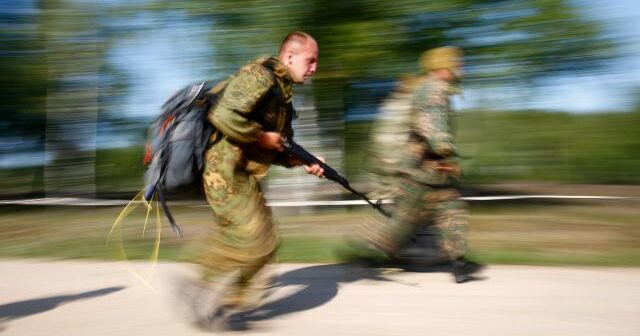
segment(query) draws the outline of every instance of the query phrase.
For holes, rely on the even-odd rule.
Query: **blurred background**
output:
[[[223,78],[256,56],[276,53],[280,41],[289,31],[304,30],[316,38],[320,47],[319,69],[310,84],[296,88],[297,140],[313,152],[325,156],[330,164],[366,191],[368,178],[362,169],[369,133],[381,103],[400,76],[417,73],[417,57],[427,49],[448,44],[465,49],[464,93],[454,99],[458,144],[466,158],[463,164],[468,195],[521,194],[594,195],[636,197],[640,196],[640,4],[634,0],[600,1],[539,0],[319,1],[238,1],[214,0],[170,1],[159,0],[51,1],[8,0],[0,3],[0,105],[0,198],[5,200],[64,196],[129,199],[142,187],[142,155],[146,129],[158,112],[160,105],[176,90],[197,80]],[[638,265],[640,253],[637,202],[626,200],[563,201],[529,200],[520,202],[472,203],[472,245],[485,260],[497,262],[546,262]],[[120,209],[116,207],[32,206],[2,205],[1,255],[55,255],[77,257],[104,257],[101,242]],[[278,210],[285,237],[291,237],[282,255],[308,244],[309,234],[319,247],[335,243],[326,226],[349,228],[363,221],[372,211],[363,207]],[[336,185],[296,172],[276,168],[265,183],[269,200],[307,200],[351,198]],[[178,208],[178,221],[195,228],[211,221],[207,208]],[[179,256],[178,241],[169,239],[165,257]],[[333,257],[325,250],[317,250],[309,260],[327,260]],[[60,235],[50,235],[51,223],[59,224]]]

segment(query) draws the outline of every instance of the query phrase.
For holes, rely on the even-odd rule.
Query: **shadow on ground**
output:
[[[270,292],[282,287],[293,286],[302,286],[302,289],[281,299],[267,303],[255,309],[234,314],[230,319],[234,330],[241,330],[248,329],[250,323],[276,318],[288,314],[309,310],[324,305],[337,296],[341,284],[350,283],[362,280],[383,281],[393,281],[381,275],[377,268],[367,268],[345,263],[312,266],[290,271],[279,276],[276,282],[269,288]]]
[[[286,297],[268,303],[252,310],[236,313],[229,318],[231,330],[246,330],[254,327],[253,323],[280,317],[289,314],[313,309],[321,306],[329,302],[337,296],[341,285],[362,280],[396,282],[408,285],[416,285],[401,282],[387,278],[382,273],[384,269],[378,267],[394,266],[390,264],[386,265],[375,265],[359,263],[344,263],[340,264],[319,265],[307,267],[290,271],[279,276],[277,282],[272,285],[269,291],[274,291],[279,288],[290,286],[301,286],[302,289]],[[447,268],[425,266],[423,267],[407,267],[397,268],[398,271],[421,272],[448,272]],[[479,277],[470,280],[483,280]]]
[[[0,305],[0,332],[5,328],[1,325],[4,323],[11,320],[22,318],[52,310],[63,304],[75,301],[97,297],[107,295],[121,290],[126,287],[117,286],[115,287],[110,287],[69,295],[64,295],[49,297],[21,301]]]

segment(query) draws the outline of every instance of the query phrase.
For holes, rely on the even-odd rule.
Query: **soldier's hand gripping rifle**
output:
[[[285,139],[281,142],[285,152],[289,154],[297,157],[302,160],[305,164],[309,165],[318,164],[324,171],[324,177],[341,185],[352,193],[360,197],[382,214],[387,217],[390,217],[390,214],[382,208],[380,199],[374,203],[365,195],[353,189],[350,185],[349,181],[335,170],[307,151],[301,146],[291,140]]]

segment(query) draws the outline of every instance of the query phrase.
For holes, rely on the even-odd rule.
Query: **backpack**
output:
[[[146,166],[144,196],[145,201],[150,202],[156,194],[160,203],[175,232],[181,237],[180,230],[166,204],[166,194],[185,189],[196,184],[201,181],[201,174],[204,164],[204,153],[208,146],[209,138],[215,129],[207,119],[207,114],[210,107],[215,104],[223,91],[224,82],[220,85],[222,89],[214,90],[213,81],[203,81],[186,86],[175,93],[162,105],[160,114],[149,127],[143,162]]]
[[[204,154],[209,145],[209,139],[216,129],[208,120],[207,115],[211,107],[215,105],[224,92],[228,81],[204,81],[195,83],[182,88],[169,98],[161,107],[161,113],[149,127],[143,162],[147,168],[144,177],[145,185],[143,197],[149,203],[156,194],[161,206],[172,227],[178,236],[182,236],[181,232],[166,203],[167,194],[184,190],[201,183],[204,164]],[[273,71],[273,63],[268,60],[262,63],[268,70]],[[269,94],[280,96],[279,88],[275,84]]]

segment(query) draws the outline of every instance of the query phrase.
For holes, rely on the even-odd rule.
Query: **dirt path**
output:
[[[299,265],[284,264],[275,266],[273,272],[279,274],[279,286],[270,297],[270,303],[247,319],[251,329],[242,334],[257,335],[582,335],[637,335],[640,327],[640,269],[492,266],[484,272],[485,279],[460,285],[453,284],[448,274],[440,272],[409,273],[385,270],[376,275],[372,271],[345,265]],[[156,292],[149,289],[129,272],[126,264],[76,261],[0,260],[0,333],[8,335],[154,335],[210,335],[192,327],[175,311],[176,300],[171,299],[176,276],[190,272],[190,267],[184,264],[160,263],[150,281]],[[150,269],[146,263],[130,264],[143,276]]]

